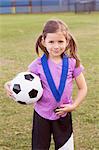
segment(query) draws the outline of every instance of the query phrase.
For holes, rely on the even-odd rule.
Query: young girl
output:
[[[43,31],[39,37],[38,38],[36,44],[36,51],[39,56],[39,49],[43,51],[44,55],[43,56],[38,58],[29,65],[28,70],[29,71],[34,73],[38,75],[42,81],[42,85],[44,90],[43,95],[39,101],[35,103],[34,110],[33,126],[32,135],[32,150],[49,150],[50,146],[51,138],[51,134],[53,134],[53,138],[55,143],[55,150],[74,150],[73,137],[72,119],[71,112],[75,110],[80,104],[83,100],[86,95],[87,91],[87,88],[84,76],[82,72],[84,68],[83,67],[80,63],[80,61],[77,54],[77,46],[75,41],[67,26],[60,20],[49,20],[45,25]],[[78,89],[77,97],[73,100],[72,101],[73,79],[75,79]],[[8,82],[5,86],[8,96],[13,96],[10,90],[10,83]]]

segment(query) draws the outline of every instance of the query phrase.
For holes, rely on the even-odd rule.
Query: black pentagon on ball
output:
[[[31,98],[35,98],[37,96],[38,92],[37,90],[33,89],[29,92],[30,99]]]
[[[24,74],[25,79],[31,81],[35,78],[30,74],[26,74],[25,76]]]
[[[21,104],[26,105],[26,103],[21,101],[16,101]]]
[[[13,90],[17,95],[21,90],[21,88],[19,84],[14,84],[13,89]]]

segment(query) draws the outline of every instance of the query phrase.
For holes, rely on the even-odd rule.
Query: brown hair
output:
[[[44,47],[42,43],[42,39],[46,40],[45,39],[48,33],[50,33],[63,32],[64,35],[66,39],[69,43],[67,47],[66,48],[65,54],[66,53],[67,53],[69,57],[75,58],[76,60],[76,66],[77,68],[80,64],[80,60],[77,54],[77,45],[75,39],[71,33],[70,32],[67,25],[63,22],[60,20],[49,20],[44,26],[43,32],[42,33],[38,38],[36,42],[36,52],[39,56],[39,47],[47,56],[47,58],[49,54],[46,48],[47,47]]]

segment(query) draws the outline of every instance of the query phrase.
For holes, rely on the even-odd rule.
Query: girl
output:
[[[49,20],[45,25],[42,33],[38,38],[36,44],[36,51],[39,56],[39,49],[40,49],[44,52],[43,56],[38,58],[29,65],[28,70],[29,71],[34,73],[38,75],[41,79],[43,87],[44,90],[43,95],[39,101],[35,103],[34,110],[33,126],[32,135],[32,150],[49,150],[50,146],[51,136],[52,133],[55,144],[55,150],[74,150],[73,137],[72,119],[71,112],[75,110],[81,103],[86,95],[87,91],[87,88],[84,76],[82,72],[84,68],[83,67],[80,63],[80,61],[77,55],[77,46],[75,41],[67,26],[60,20]],[[73,79],[75,79],[78,88],[78,92],[77,96],[73,101],[72,99]],[[10,84],[9,82],[5,84],[5,87],[7,91],[8,96],[13,96],[10,90]]]

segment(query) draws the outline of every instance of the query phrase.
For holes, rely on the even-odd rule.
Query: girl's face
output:
[[[59,32],[55,32],[57,33],[48,33],[43,43],[49,53],[49,56],[52,57],[60,57],[61,55],[65,50],[68,43],[67,42],[65,37],[63,33]]]

